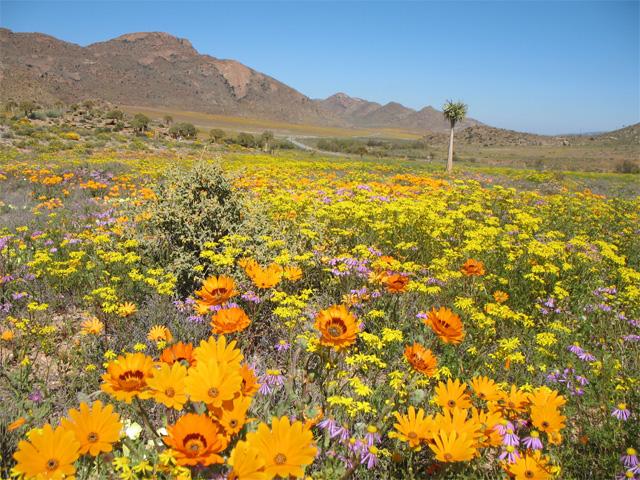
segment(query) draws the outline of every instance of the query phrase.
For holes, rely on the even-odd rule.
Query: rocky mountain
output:
[[[439,111],[429,106],[417,111],[393,102],[383,105],[339,93],[323,100],[313,100],[281,82],[233,60],[225,60],[198,53],[188,40],[160,32],[133,33],[83,47],[41,33],[16,33],[0,27],[0,99],[33,99],[50,104],[57,102],[71,103],[86,99],[100,99],[116,104],[161,108],[286,121],[286,122],[349,127],[374,127],[399,128],[420,131],[445,131],[448,127]],[[469,118],[459,126],[463,128],[480,123]]]
[[[425,107],[418,111],[412,109],[395,102],[390,102],[384,105],[357,98],[351,97],[343,93],[337,93],[323,100],[316,100],[321,109],[328,114],[343,120],[352,126],[363,127],[389,127],[402,128],[410,130],[445,131],[449,128],[448,123],[443,119],[442,112],[430,106]],[[466,119],[458,125],[462,129],[474,125],[480,125],[478,121],[471,119]]]

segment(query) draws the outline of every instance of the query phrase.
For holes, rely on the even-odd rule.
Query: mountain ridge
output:
[[[215,114],[230,115],[351,128],[368,127],[399,128],[417,131],[447,131],[448,125],[438,110],[429,106],[417,111],[393,101],[383,105],[339,92],[325,99],[312,99],[272,77],[231,59],[220,59],[197,51],[188,39],[177,37],[165,32],[131,32],[111,39],[82,46],[42,33],[21,33],[0,27],[0,97],[17,99],[35,99],[50,103],[61,101],[66,103],[95,98],[118,104],[133,104],[150,107],[177,108]],[[461,129],[481,123],[473,119],[466,119],[458,125]]]

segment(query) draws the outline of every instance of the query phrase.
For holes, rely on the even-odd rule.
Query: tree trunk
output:
[[[453,167],[453,156],[454,134],[454,127],[452,126],[451,128],[448,154],[447,171],[448,173],[452,173]]]

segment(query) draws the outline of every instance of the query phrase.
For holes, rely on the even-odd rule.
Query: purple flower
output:
[[[275,349],[279,352],[281,352],[289,350],[291,346],[286,340],[281,340],[275,345]]]
[[[540,439],[539,431],[532,430],[529,435],[522,440],[523,444],[527,449],[534,450],[539,450],[543,448],[543,445]]]
[[[284,383],[284,377],[280,370],[267,370],[266,373],[259,378],[259,381],[261,384],[259,391],[262,395],[267,395],[271,393],[275,387],[281,387]]]
[[[243,294],[242,294],[241,298],[246,301],[251,302],[256,304],[261,303],[262,300],[260,298],[255,292],[251,291],[248,291]]]
[[[37,404],[38,404],[43,401],[43,396],[42,392],[38,389],[34,389],[28,396],[28,399],[33,402]]]
[[[628,448],[623,456],[620,457],[620,461],[622,462],[625,467],[630,468],[638,467],[639,463],[637,455],[637,451],[633,448]]]
[[[626,421],[629,417],[631,412],[627,409],[627,405],[624,403],[619,403],[613,410],[611,415],[619,420]]]
[[[625,341],[631,341],[636,342],[640,341],[640,335],[630,334],[631,335],[626,335],[621,338]]]
[[[509,446],[518,446],[520,442],[519,438],[512,428],[506,428],[504,433],[503,436],[503,444]]]
[[[520,459],[520,455],[517,449],[513,446],[506,446],[506,447],[502,452],[499,457],[500,461],[506,459],[508,463],[514,463],[519,457]]]
[[[318,423],[318,427],[324,430],[328,430],[330,433],[337,425],[337,424],[334,419],[330,418],[325,418],[325,419],[321,421]]]
[[[379,450],[374,446],[370,446],[363,457],[362,455],[361,464],[365,465],[367,469],[371,470],[373,468],[378,464],[379,460],[377,454]]]

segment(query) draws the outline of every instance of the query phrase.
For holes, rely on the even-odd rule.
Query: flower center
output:
[[[213,387],[209,389],[208,392],[209,397],[214,398],[218,397],[219,393],[219,391],[217,388]]]
[[[129,370],[120,375],[119,378],[121,385],[124,390],[133,390],[138,389],[142,385],[144,380],[144,373],[138,370],[133,371]]]
[[[548,428],[549,426],[549,422],[545,421],[544,420],[541,424],[542,427],[544,428]]]
[[[445,453],[444,456],[445,461],[451,461],[453,457],[451,453]]]
[[[417,438],[418,438],[418,436],[415,432],[411,431],[407,436],[409,438],[413,440]]]
[[[344,323],[341,319],[333,318],[329,324],[327,331],[331,337],[335,338],[340,336],[346,332],[346,327]]]
[[[447,402],[447,406],[450,408],[454,408],[456,405],[456,404],[455,400],[450,400]]]
[[[274,463],[277,465],[282,465],[286,463],[287,459],[287,458],[284,454],[280,453],[278,453],[274,458]]]
[[[90,432],[87,436],[87,441],[90,443],[96,443],[99,439],[99,435],[95,432]]]
[[[166,396],[171,398],[175,396],[175,392],[174,388],[170,387],[165,390],[165,394]]]
[[[238,423],[239,422],[235,419],[234,419],[229,422],[229,425],[233,428],[237,427]]]
[[[525,478],[534,478],[534,472],[530,470],[526,470],[524,473]]]
[[[199,433],[191,433],[184,437],[183,444],[187,453],[194,455],[198,455],[202,449],[206,449],[207,445],[207,442],[205,437]]]
[[[49,459],[46,464],[47,468],[49,471],[53,471],[56,470],[59,464],[58,460],[54,459]]]

